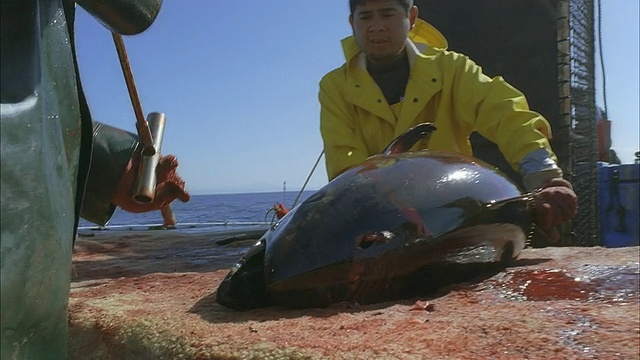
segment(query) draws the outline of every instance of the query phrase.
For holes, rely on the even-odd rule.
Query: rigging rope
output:
[[[601,17],[602,19],[601,10],[601,0],[597,0],[597,7],[598,13],[597,17],[598,37],[598,46],[600,61],[602,76],[603,101],[604,103],[604,114],[606,118],[610,118],[608,111],[607,103],[606,88],[606,76],[604,62],[602,42],[602,34]]]
[[[322,157],[324,154],[324,149],[323,149],[317,159],[314,165],[305,182],[297,196],[291,208],[295,207],[301,195],[309,181]]]
[[[271,220],[272,226],[276,217],[280,219],[286,215],[289,211],[283,203],[277,203],[270,209],[269,209],[265,215],[265,223],[269,215],[269,214],[273,213]],[[324,148],[320,154],[307,178],[299,192],[291,208],[295,207],[306,187],[311,177],[315,171],[319,162],[324,154]],[[284,190],[286,193],[286,187]]]

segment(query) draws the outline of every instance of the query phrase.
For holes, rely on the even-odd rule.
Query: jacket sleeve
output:
[[[97,122],[93,122],[93,144],[90,169],[84,195],[81,213],[81,217],[87,220],[103,226],[107,224],[117,207],[111,201],[116,191],[119,182],[138,144],[137,135]]]
[[[366,145],[360,132],[355,129],[354,122],[353,106],[346,101],[342,89],[332,81],[331,76],[337,74],[329,74],[322,79],[320,83],[319,99],[320,105],[320,126],[324,145],[326,168],[329,181],[348,169],[363,162],[368,156]]]
[[[497,144],[500,150],[513,168],[522,173],[521,162],[528,154],[541,149],[546,151],[549,158],[555,162],[556,158],[551,148],[549,141],[552,135],[549,123],[539,114],[529,109],[527,101],[524,95],[508,83],[501,77],[490,78],[483,73],[481,68],[465,56],[456,53],[455,87],[454,92],[459,98],[455,105],[455,112],[457,120],[462,122],[469,132],[476,131],[491,141]]]

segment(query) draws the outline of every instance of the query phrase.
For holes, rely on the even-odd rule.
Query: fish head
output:
[[[384,200],[384,195],[378,194],[376,183],[369,178],[360,176],[337,177],[330,185],[321,189],[295,208],[275,225],[265,236],[266,247],[265,262],[265,280],[270,293],[276,298],[278,303],[287,303],[291,305],[322,306],[350,296],[352,285],[357,283],[367,268],[366,259],[379,259],[393,244],[396,235],[386,229],[392,226],[386,219],[395,217],[387,212],[393,211]],[[292,288],[295,294],[291,294]]]
[[[222,305],[235,310],[246,310],[270,306],[275,304],[266,287],[264,276],[264,259],[266,246],[265,239],[266,233],[248,250],[230,270],[219,286],[216,292],[216,301]]]

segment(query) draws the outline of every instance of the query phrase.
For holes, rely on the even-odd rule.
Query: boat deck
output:
[[[640,343],[639,248],[557,248],[525,249],[514,265],[502,271],[464,283],[452,285],[431,296],[367,305],[340,303],[324,309],[288,309],[276,307],[239,312],[225,308],[215,302],[215,290],[230,268],[252,242],[241,241],[222,246],[215,242],[238,233],[186,233],[166,231],[101,231],[79,237],[75,246],[70,304],[70,359],[437,359],[512,359],[516,358],[583,359],[638,359]]]

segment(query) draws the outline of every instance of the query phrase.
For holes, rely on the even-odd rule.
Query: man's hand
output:
[[[114,204],[129,212],[138,213],[147,212],[157,210],[177,199],[183,202],[189,201],[190,196],[185,189],[185,182],[177,173],[178,162],[175,156],[169,155],[161,157],[156,170],[157,183],[154,201],[147,204],[142,204],[138,203],[133,200],[133,185],[136,180],[142,158],[139,154],[135,154],[129,163],[122,178],[119,183],[115,194],[112,200]]]
[[[536,213],[536,223],[546,234],[551,242],[559,241],[560,234],[556,226],[570,220],[576,214],[578,206],[578,201],[570,183],[563,179],[557,178],[550,181],[538,192],[534,194]]]

